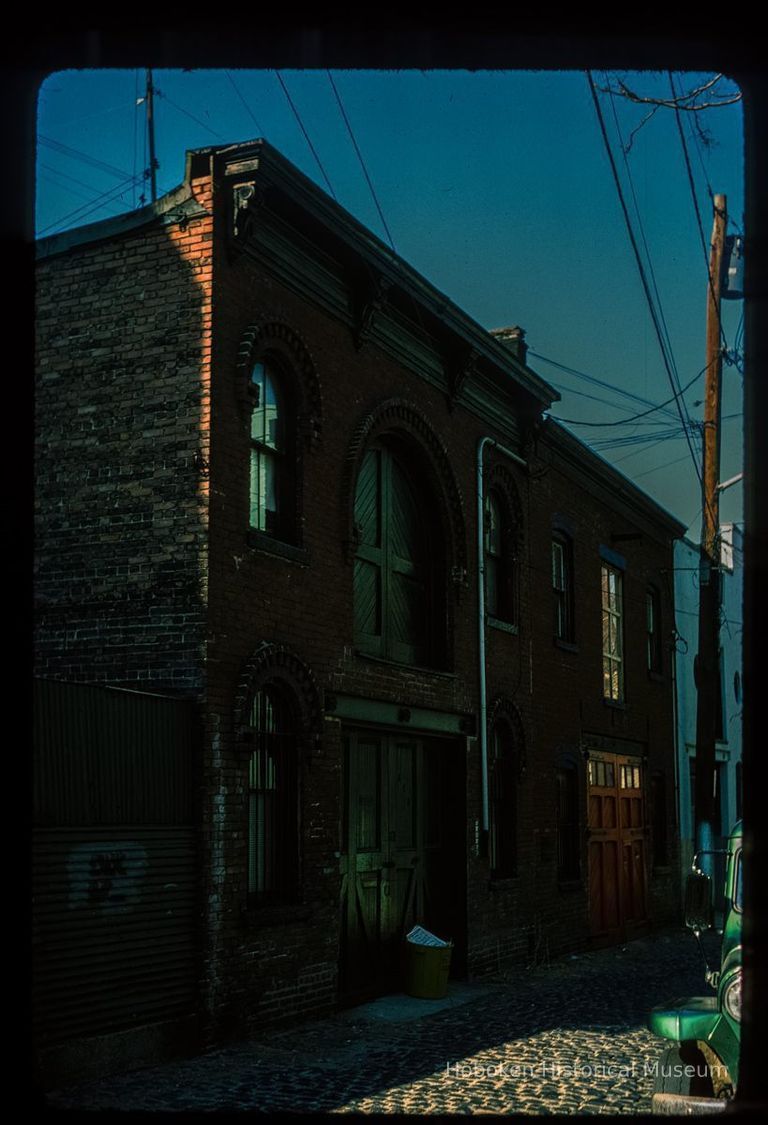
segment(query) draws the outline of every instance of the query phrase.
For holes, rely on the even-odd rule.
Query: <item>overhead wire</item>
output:
[[[705,365],[680,391],[675,393],[663,403],[651,406],[646,410],[624,419],[607,422],[593,422],[559,418],[553,415],[558,421],[593,427],[610,427],[627,424],[633,422],[659,410],[666,408],[670,403],[675,402],[705,373],[713,361]]]
[[[258,121],[252,111],[251,108],[236,84],[229,70],[225,70],[225,74],[244,107],[256,126],[259,136],[264,137],[264,132]]]
[[[637,394],[598,378],[573,367],[552,359],[530,348],[528,354],[537,358],[560,370],[598,386],[602,387],[643,406],[655,406],[653,402]],[[676,411],[664,410],[672,417],[677,417]]]
[[[394,241],[385,218],[363,157],[358,145],[351,125],[343,105],[340,94],[334,81],[330,69],[325,69],[343,119],[361,167],[392,250],[397,253]]]
[[[607,134],[604,121],[591,71],[587,70],[587,76],[603,140],[630,240],[654,327],[662,353],[662,357],[673,392],[681,423],[684,427],[690,455],[699,483],[703,487],[701,470],[691,440],[681,406],[678,392],[663,342],[663,338],[634,234]]]
[[[670,336],[661,298],[656,280],[652,259],[646,237],[635,190],[633,177],[627,154],[625,150],[622,133],[616,109],[615,97],[611,96],[609,101],[622,155],[638,225],[654,293],[656,298],[656,305],[660,321],[663,328],[667,351],[674,374],[676,383],[679,390],[679,379]],[[683,405],[687,417],[687,408]]]
[[[178,104],[157,88],[153,89],[155,95],[177,110],[205,129],[218,139],[224,139],[222,134],[213,129],[199,118]]]
[[[40,134],[38,138],[40,143],[60,153],[99,169],[111,175],[121,179],[127,178],[130,174],[124,170],[116,167],[62,143]]]
[[[336,195],[323,165],[308,134],[298,110],[293,101],[281,74],[279,70],[275,69],[274,73],[276,74],[290,107],[298,123],[302,133],[319,168],[322,174],[329,191],[334,200],[337,201]]]
[[[697,222],[707,274],[709,292],[712,301],[717,307],[714,284],[703,224],[696,193],[688,150],[682,126],[678,105],[675,103],[675,116],[686,169],[687,177]],[[721,316],[718,315],[718,325],[723,351],[727,351],[727,344]],[[668,70],[668,75],[673,98],[676,96],[672,72]],[[714,206],[714,195],[710,195],[713,208]]]
[[[128,189],[134,183],[135,177],[130,176],[123,183],[102,193],[98,198],[80,207],[49,224],[40,230],[39,234],[43,235],[54,227],[60,226],[69,222],[74,219],[80,221],[96,211],[106,206]]]
[[[133,138],[133,166],[132,171],[134,178],[136,175],[137,154],[138,142],[139,96],[138,90],[139,72],[136,68],[134,80],[134,105]],[[132,206],[135,210],[136,204],[135,184],[132,196]]]

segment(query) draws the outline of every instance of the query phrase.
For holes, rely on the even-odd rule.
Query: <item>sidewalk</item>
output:
[[[646,1012],[655,1004],[685,993],[704,993],[703,962],[692,935],[682,930],[662,931],[620,947],[571,956],[534,969],[516,967],[494,978],[471,983],[451,982],[448,997],[439,1001],[419,1000],[402,995],[386,997],[336,1015],[218,1049],[198,1057],[58,1090],[46,1096],[51,1108],[146,1110],[246,1110],[266,1112],[464,1113],[479,1112],[559,1113],[635,1113],[648,1111],[652,1084],[649,1069],[662,1045],[645,1027]],[[708,953],[713,957],[719,938],[708,934]]]

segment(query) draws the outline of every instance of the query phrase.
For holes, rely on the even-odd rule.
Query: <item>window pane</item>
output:
[[[555,540],[552,544],[552,561],[553,585],[556,590],[561,591],[565,589],[564,570],[563,545]]]
[[[601,570],[601,577],[603,604],[602,613],[603,673],[603,689],[604,697],[619,702],[623,697],[623,670],[622,666],[623,638],[622,605],[621,597],[622,587],[622,574],[603,563]]]
[[[268,516],[274,517],[278,510],[278,469],[274,454],[264,449],[251,449],[250,501],[250,525],[257,530],[271,530],[274,520]]]
[[[499,500],[492,492],[486,498],[486,511],[485,544],[487,552],[498,556],[502,555],[501,516],[501,512]]]
[[[281,415],[278,390],[271,372],[262,362],[255,364],[252,372],[251,381],[256,390],[257,402],[253,409],[251,419],[251,440],[276,450],[282,450],[281,423]]]
[[[254,694],[250,711],[250,724],[256,744],[249,761],[248,836],[248,892],[262,898],[289,898],[295,888],[298,849],[294,755],[295,749],[289,710],[285,700],[270,686]]]

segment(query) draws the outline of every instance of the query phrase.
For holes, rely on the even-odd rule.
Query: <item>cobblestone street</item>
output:
[[[678,930],[658,933],[619,947],[566,958],[537,968],[517,967],[496,978],[468,984],[452,983],[446,1002],[390,997],[337,1015],[210,1052],[202,1056],[51,1092],[46,1099],[51,1108],[142,1110],[223,1110],[392,1113],[648,1113],[655,1065],[662,1044],[645,1027],[647,1009],[664,1000],[705,991],[702,959],[691,934]],[[718,938],[710,934],[706,952],[713,957]]]

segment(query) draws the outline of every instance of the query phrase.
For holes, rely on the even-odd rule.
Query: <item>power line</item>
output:
[[[127,177],[123,183],[102,193],[97,199],[76,209],[63,217],[49,224],[40,231],[41,236],[52,228],[67,223],[76,217],[79,222],[94,212],[106,206],[134,184],[135,177]]]
[[[290,107],[294,114],[304,137],[328,187],[330,193],[334,200],[338,200],[325,170],[306,130],[300,115],[289,93],[286,85],[279,71],[275,68],[275,73],[279,81]]]
[[[529,348],[529,354],[567,373],[596,385],[612,391],[619,395],[644,406],[655,406],[651,401],[634,393],[584,372],[554,360],[539,353]],[[665,411],[672,417],[677,417],[675,411]]]
[[[259,136],[264,136],[264,132],[258,121],[252,111],[247,101],[246,101],[231,75],[230,71],[226,70],[225,74],[243,105],[256,126]]]
[[[137,163],[138,135],[139,106],[140,104],[138,82],[139,84],[139,72],[137,68],[135,72],[134,91],[134,110],[133,133],[133,176],[136,177],[137,173],[136,169]],[[132,205],[135,210],[136,202],[135,184],[132,196]]]
[[[130,174],[123,170],[92,157],[85,153],[42,135],[37,138],[44,145],[66,155],[104,171],[111,175],[121,179],[127,178]]]
[[[712,276],[710,260],[707,251],[707,247],[703,224],[696,195],[689,155],[680,117],[679,109],[676,103],[675,113],[680,141],[683,153],[689,186],[697,222],[707,274],[709,292],[712,302],[717,304],[714,289],[714,280]],[[718,317],[719,332],[723,349],[728,350],[721,316]],[[668,70],[668,75],[673,99],[676,95],[672,73]]]
[[[624,147],[623,138],[616,110],[615,98],[611,95],[610,104],[617,134],[631,193],[638,224],[653,287],[660,320],[663,327],[666,346],[671,365],[674,372],[675,382],[679,391],[679,378],[673,352],[670,336],[656,279],[651,256],[645,234],[634,185],[632,173],[627,154]],[[686,419],[690,423],[686,406],[682,404],[686,414]],[[607,74],[605,78],[607,84]]]
[[[642,263],[624,198],[616,167],[611,150],[591,71],[587,71],[588,80],[604,144],[609,160],[615,185],[617,190],[628,233],[635,257],[652,320],[658,339],[668,377],[673,391],[676,395],[675,400],[681,423],[684,427],[690,455],[700,484],[703,490],[702,476],[682,411],[673,376],[666,353],[661,332]]]
[[[218,139],[223,139],[223,135],[217,132],[204,122],[188,111],[184,107],[180,106],[158,89],[154,88],[154,94],[161,98],[175,109],[183,114],[205,129]]]
[[[654,412],[663,409],[673,402],[677,402],[679,398],[692,386],[711,365],[712,360],[692,378],[688,384],[678,392],[674,393],[671,397],[661,404],[655,405],[644,411],[622,420],[609,422],[586,422],[570,419],[557,418],[558,421],[593,427],[608,427],[627,424]]]
[[[391,247],[393,251],[397,253],[395,245],[368,172],[361,152],[357,143],[350,123],[346,113],[339,93],[330,71],[327,68],[326,72],[337,101],[339,108],[363,172]]]

